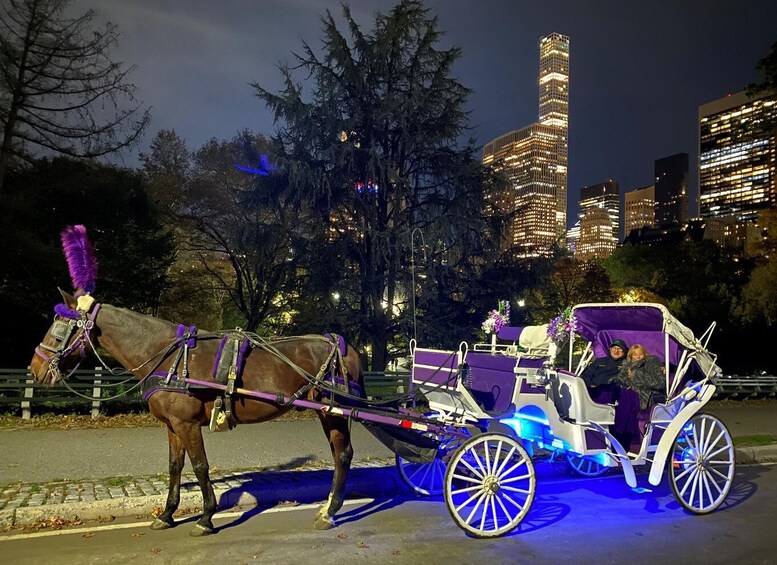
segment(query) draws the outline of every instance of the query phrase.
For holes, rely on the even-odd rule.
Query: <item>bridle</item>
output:
[[[35,350],[35,354],[47,364],[47,375],[51,375],[51,383],[54,384],[57,380],[69,378],[78,368],[86,355],[86,347],[87,343],[94,347],[92,342],[91,333],[95,325],[95,320],[100,309],[100,303],[93,302],[85,309],[80,308],[74,311],[79,317],[73,318],[56,315],[53,323],[48,333],[56,340],[56,346],[50,346],[41,342]],[[70,358],[76,351],[80,357],[74,368],[64,375],[60,369],[60,363],[64,360]]]

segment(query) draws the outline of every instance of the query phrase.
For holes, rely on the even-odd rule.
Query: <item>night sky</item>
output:
[[[569,185],[570,221],[576,213],[580,187],[612,179],[619,181],[622,192],[652,184],[654,159],[680,152],[690,153],[692,195],[696,188],[698,106],[742,89],[757,78],[755,67],[777,39],[777,2],[773,0],[576,1],[460,0],[427,0],[425,4],[439,19],[439,28],[446,33],[440,46],[458,45],[464,51],[453,75],[473,92],[469,102],[471,133],[481,145],[502,134],[538,120],[538,39],[554,30],[571,37]],[[144,152],[158,129],[175,129],[194,150],[212,137],[228,140],[245,127],[258,133],[273,133],[273,115],[255,96],[248,83],[256,82],[273,91],[280,87],[279,62],[292,62],[291,51],[301,52],[302,39],[317,48],[321,42],[320,16],[328,7],[340,21],[340,2],[315,0],[75,0],[74,10],[95,9],[101,19],[117,23],[122,36],[113,58],[139,66],[132,76],[140,99],[152,107],[152,124],[139,149]],[[375,12],[390,10],[396,2],[385,0],[352,0],[352,13],[364,30],[371,30]],[[124,164],[137,165],[137,151],[125,157]]]

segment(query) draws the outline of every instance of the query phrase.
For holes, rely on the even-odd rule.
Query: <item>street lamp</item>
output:
[[[411,267],[412,287],[411,291],[412,301],[413,323],[413,337],[417,342],[417,331],[416,308],[416,296],[415,273],[414,244],[414,239],[416,232],[419,234],[421,241],[421,248],[423,252],[424,262],[428,261],[425,249],[425,243],[423,233],[420,228],[414,228],[411,233]]]

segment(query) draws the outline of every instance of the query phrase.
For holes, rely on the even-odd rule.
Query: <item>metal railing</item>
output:
[[[0,411],[15,411],[20,408],[23,419],[30,419],[34,406],[47,408],[90,405],[92,416],[96,418],[104,404],[126,405],[137,407],[143,406],[137,382],[131,375],[113,375],[100,368],[76,371],[67,384],[73,392],[61,384],[51,387],[35,382],[27,369],[0,369]],[[777,375],[739,376],[723,376],[717,382],[716,398],[741,400],[757,397],[777,397]],[[410,372],[366,372],[364,376],[366,395],[369,400],[380,400],[403,394],[409,389]]]
[[[777,376],[770,375],[742,376],[733,375],[731,376],[724,376],[716,380],[716,397],[721,398],[743,399],[757,397],[773,397],[777,396]]]
[[[35,382],[27,369],[0,369],[0,412],[21,410],[23,419],[30,419],[34,407],[54,409],[62,407],[91,405],[91,414],[94,419],[106,404],[123,405],[130,407],[142,407],[144,403],[141,397],[138,381],[130,374],[114,375],[99,367],[92,370],[77,370],[67,382],[67,387],[60,383],[53,387]],[[366,393],[369,400],[380,400],[403,394],[408,390],[409,372],[365,372],[364,377]],[[119,395],[119,398],[107,398]]]

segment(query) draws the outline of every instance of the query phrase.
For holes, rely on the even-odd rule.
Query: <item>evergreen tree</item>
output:
[[[108,24],[103,31],[93,26],[94,13],[89,11],[77,17],[65,16],[70,0],[10,0],[0,5],[0,126],[3,135],[0,147],[0,191],[2,191],[7,169],[14,161],[30,163],[36,156],[31,152],[36,149],[72,157],[95,157],[109,154],[134,143],[149,122],[149,114],[134,98],[135,87],[128,80],[132,69],[110,59],[110,50],[117,43],[118,31],[114,24]]]
[[[276,95],[255,84],[257,95],[270,106],[281,124],[275,140],[282,163],[289,175],[290,188],[314,207],[326,228],[327,239],[335,253],[323,268],[342,273],[347,292],[340,293],[340,308],[348,308],[357,319],[362,343],[372,349],[373,369],[382,370],[389,357],[389,344],[412,331],[412,295],[409,259],[425,257],[411,236],[418,227],[424,235],[426,265],[446,265],[446,275],[462,276],[472,269],[481,253],[482,238],[489,235],[482,220],[483,186],[489,179],[475,155],[472,141],[459,145],[467,130],[466,101],[470,91],[450,76],[452,67],[460,55],[459,48],[439,49],[441,35],[436,22],[417,0],[404,0],[387,14],[377,14],[372,32],[364,32],[354,20],[347,5],[342,8],[347,30],[342,32],[329,11],[323,19],[323,51],[318,55],[306,42],[294,68],[281,67],[286,87]],[[303,93],[302,85],[294,81],[294,71],[303,72],[313,92]]]

